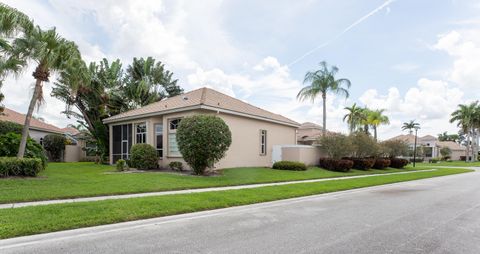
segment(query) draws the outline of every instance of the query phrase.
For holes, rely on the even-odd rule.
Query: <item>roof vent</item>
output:
[[[188,100],[188,98],[189,97],[185,96],[184,95],[183,100]]]

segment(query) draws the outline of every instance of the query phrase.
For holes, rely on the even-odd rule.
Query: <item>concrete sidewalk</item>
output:
[[[400,172],[392,173],[363,175],[342,177],[330,178],[315,179],[292,181],[285,182],[265,183],[245,185],[232,186],[218,187],[195,189],[178,190],[170,191],[153,192],[129,194],[118,195],[102,196],[80,198],[64,199],[39,201],[12,203],[0,204],[0,209],[15,208],[44,205],[67,203],[96,201],[118,199],[122,199],[142,197],[157,196],[179,194],[197,193],[213,191],[219,191],[232,190],[256,188],[261,187],[285,185],[292,184],[307,183],[329,181],[348,179],[383,176],[388,175],[408,174],[410,173],[434,171],[438,169],[429,169],[427,170],[420,170]]]

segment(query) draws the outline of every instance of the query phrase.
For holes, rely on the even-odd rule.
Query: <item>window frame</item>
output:
[[[139,122],[134,124],[135,128],[135,144],[146,144],[147,142],[147,122]],[[144,125],[144,132],[138,132],[138,128],[140,125]],[[138,135],[142,135],[141,139],[142,139],[143,142],[139,142],[138,139]]]
[[[175,141],[178,150],[178,143],[176,141],[176,134],[180,121],[184,118],[182,117],[175,117],[167,119],[168,132],[167,135],[167,143],[168,151],[167,149],[168,156],[167,154],[168,157],[177,158],[182,158],[182,156],[179,150],[177,151],[179,152],[174,154],[172,153],[171,144],[171,138],[172,136],[175,137]],[[178,122],[175,129],[172,129],[171,126],[172,121],[176,121],[174,120],[178,120]]]
[[[161,159],[165,158],[164,157],[164,144],[163,140],[164,136],[164,128],[163,123],[155,123],[154,126],[155,144],[155,148],[157,152],[158,157]],[[162,141],[162,146],[160,150],[158,147],[158,137],[160,133]],[[157,132],[157,126],[160,126],[161,128],[161,132]],[[159,155],[159,151],[161,151],[161,156]]]
[[[268,134],[267,130],[263,129],[260,129],[259,133],[260,151],[260,156],[266,156],[267,154],[267,140]]]

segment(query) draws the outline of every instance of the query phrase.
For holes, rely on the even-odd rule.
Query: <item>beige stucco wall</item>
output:
[[[159,123],[163,124],[163,141],[164,157],[158,161],[161,167],[167,167],[170,162],[175,161],[182,161],[187,168],[187,166],[181,157],[176,157],[169,155],[168,146],[168,124],[170,119],[179,118],[195,114],[215,114],[222,118],[228,125],[232,133],[232,143],[224,158],[214,166],[216,168],[249,167],[253,166],[262,167],[270,167],[272,163],[272,147],[275,145],[292,145],[296,144],[296,128],[284,125],[245,117],[205,110],[194,110],[178,113],[174,113],[160,116],[115,123],[110,125],[110,154],[112,154],[112,126],[120,124],[131,124],[147,122],[147,143],[155,147],[155,133],[154,125]],[[267,130],[267,155],[260,155],[260,130]],[[113,162],[111,155],[110,157],[111,163]]]
[[[296,161],[305,163],[308,166],[314,166],[319,164],[319,160],[322,156],[322,152],[319,148],[314,146],[309,146],[300,145],[296,146],[285,146],[281,148],[282,153],[281,158],[282,160],[291,161]]]
[[[460,160],[460,156],[465,156],[466,152],[463,150],[452,150],[451,156],[451,160]]]
[[[67,145],[65,146],[64,155],[64,162],[77,162],[81,159],[83,152],[80,146],[78,145]]]

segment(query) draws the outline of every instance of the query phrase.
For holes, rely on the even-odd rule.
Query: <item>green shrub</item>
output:
[[[131,150],[130,161],[131,165],[130,166],[141,170],[157,168],[158,166],[158,159],[156,149],[152,146],[148,144],[136,144],[132,146]]]
[[[378,169],[384,169],[389,167],[391,163],[391,160],[386,158],[377,158],[374,163],[373,168]]]
[[[442,157],[442,160],[446,160],[450,159],[452,151],[451,150],[449,147],[443,147],[440,149],[440,153]]]
[[[382,155],[386,157],[393,158],[400,156],[408,156],[409,152],[409,147],[407,143],[401,140],[390,140],[379,143],[381,148],[380,148],[382,152]]]
[[[354,168],[360,170],[366,170],[370,169],[374,166],[375,162],[375,159],[373,158],[353,158],[349,160],[352,160],[354,164],[353,167]]]
[[[178,127],[176,137],[179,149],[184,159],[190,166],[193,169],[194,173],[199,175],[204,174],[205,169],[213,167],[215,163],[225,156],[225,154],[231,144],[231,133],[227,124],[219,117],[212,115],[195,115],[189,117],[183,118]]]
[[[372,137],[368,135],[363,132],[358,132],[350,135],[349,138],[351,140],[352,146],[352,156],[356,158],[363,158],[377,156],[379,152],[379,146],[377,142]],[[354,160],[354,168],[356,168],[356,164]]]
[[[407,164],[408,166],[409,161],[407,159],[395,158],[390,158],[391,162],[390,167],[397,168],[404,168]]]
[[[0,157],[16,157],[18,152],[19,145],[21,140],[21,135],[14,133],[8,133],[0,136]],[[25,153],[24,158],[37,158],[41,160],[43,168],[45,168],[47,163],[47,157],[45,152],[42,146],[34,140],[28,137],[27,141]]]
[[[181,171],[183,170],[183,166],[182,162],[178,161],[173,161],[169,163],[169,166],[171,170],[177,171]]]
[[[321,150],[327,154],[329,158],[338,159],[346,156],[350,156],[352,152],[352,143],[350,138],[342,134],[334,134],[332,135],[328,135],[321,137],[318,141],[321,147]]]
[[[27,158],[5,157],[0,157],[0,177],[17,176],[35,176],[44,169],[43,163],[42,163],[41,159],[35,158]]]
[[[128,170],[128,166],[125,160],[121,159],[117,161],[116,164],[116,170],[119,171],[123,171]]]
[[[440,158],[433,158],[428,161],[431,163],[437,163],[441,160],[443,159]]]
[[[43,146],[50,156],[51,161],[61,161],[62,151],[66,150],[65,149],[65,146],[66,140],[65,136],[57,134],[49,134],[44,137],[43,142]]]
[[[275,162],[272,167],[273,169],[286,170],[299,171],[303,171],[307,170],[307,168],[305,164],[301,162],[291,161],[277,161],[279,162]]]
[[[348,172],[353,166],[353,161],[345,159],[339,159],[325,158],[321,158],[320,161],[320,167],[328,170],[342,172]]]
[[[6,121],[0,121],[0,135],[3,135],[12,132],[17,134],[21,134],[22,132],[23,126],[17,123],[10,122]]]

